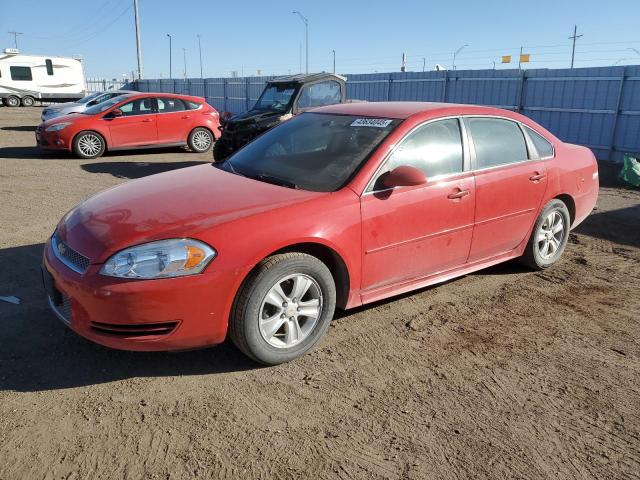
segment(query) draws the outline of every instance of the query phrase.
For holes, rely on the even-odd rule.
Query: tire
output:
[[[20,106],[20,98],[12,95],[12,96],[7,97],[5,100],[5,105],[8,107],[16,107]]]
[[[99,157],[104,153],[106,146],[104,138],[96,132],[92,131],[82,131],[76,135],[73,141],[73,151],[76,156],[83,159],[94,159]]]
[[[218,139],[215,143],[213,147],[213,158],[216,163],[224,161],[228,157],[227,148],[225,143],[222,139]]]
[[[532,233],[520,262],[535,270],[542,270],[547,268],[556,263],[560,258],[568,242],[570,226],[570,217],[569,212],[565,203],[557,199],[553,199],[546,204],[535,223]]]
[[[275,365],[293,360],[303,355],[313,348],[325,334],[335,311],[336,295],[335,284],[331,273],[325,264],[315,257],[299,252],[292,252],[272,256],[262,261],[240,289],[233,308],[229,324],[229,335],[236,346],[249,357],[258,362],[267,365]],[[295,288],[305,292],[300,298],[295,298]],[[306,309],[311,315],[306,316],[302,312]],[[270,322],[262,321],[267,318],[274,319]]]
[[[33,97],[29,96],[26,96],[21,99],[21,103],[23,107],[33,107],[35,103],[35,99]]]
[[[209,151],[212,147],[215,141],[213,134],[207,129],[202,127],[198,127],[192,130],[188,138],[188,145],[191,151],[198,153],[203,153]]]

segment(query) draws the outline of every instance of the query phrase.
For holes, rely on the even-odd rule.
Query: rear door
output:
[[[472,238],[475,198],[473,174],[466,169],[462,132],[457,118],[429,122],[419,127],[405,137],[387,160],[377,177],[375,182],[361,198],[363,245],[363,294],[384,286],[412,280],[449,270],[464,264],[468,256]],[[422,170],[427,177],[427,183],[419,186],[387,189],[380,183],[386,172],[402,165],[413,166]]]
[[[137,98],[119,107],[123,114],[122,116],[108,119],[111,138],[111,146],[117,148],[150,145],[156,144],[158,140],[156,121],[155,102],[153,98],[145,97],[147,98]]]
[[[530,159],[529,147],[520,125],[516,122],[506,119],[490,117],[468,117],[464,119],[471,139],[472,155],[476,189],[476,209],[475,222],[469,262],[485,259],[511,251],[525,240],[534,221],[546,189],[547,182],[545,161]]]
[[[180,98],[166,96],[168,97],[157,97],[158,113],[157,117],[158,139],[159,143],[185,143],[194,123],[195,110],[188,110],[184,102]]]

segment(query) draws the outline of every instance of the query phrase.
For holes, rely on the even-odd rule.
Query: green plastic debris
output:
[[[627,154],[625,154],[623,167],[618,176],[621,181],[629,185],[640,188],[640,160],[637,158]]]

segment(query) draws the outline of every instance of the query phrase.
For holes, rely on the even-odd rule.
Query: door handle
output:
[[[458,192],[449,194],[447,198],[453,200],[455,200],[460,199],[470,194],[469,190],[459,190]]]
[[[148,123],[153,121],[153,119],[143,119],[142,122],[144,123]]]
[[[184,119],[188,119],[192,117],[189,115],[185,115],[180,118]]]
[[[534,172],[536,173],[528,179],[533,182],[538,182],[546,177],[546,175],[538,172]]]

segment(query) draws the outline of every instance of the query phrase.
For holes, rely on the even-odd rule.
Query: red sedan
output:
[[[336,307],[347,309],[457,277],[507,260],[516,259],[537,270],[556,264],[566,246],[569,232],[591,213],[598,195],[598,166],[589,149],[564,143],[526,117],[513,112],[478,106],[419,103],[355,103],[323,107],[300,115],[267,132],[223,162],[187,168],[132,181],[102,192],[75,207],[61,220],[45,248],[43,273],[52,309],[71,329],[92,341],[115,348],[135,350],[177,350],[222,343],[228,335],[243,352],[261,363],[275,364],[296,358],[313,347],[326,331]]]
[[[90,108],[80,113],[57,117],[41,124],[36,131],[37,146],[45,149],[70,151],[80,158],[90,159],[99,157],[107,150],[187,146],[194,152],[205,152],[209,150],[220,135],[218,112],[199,97],[172,94],[152,93],[131,94],[127,93]]]

